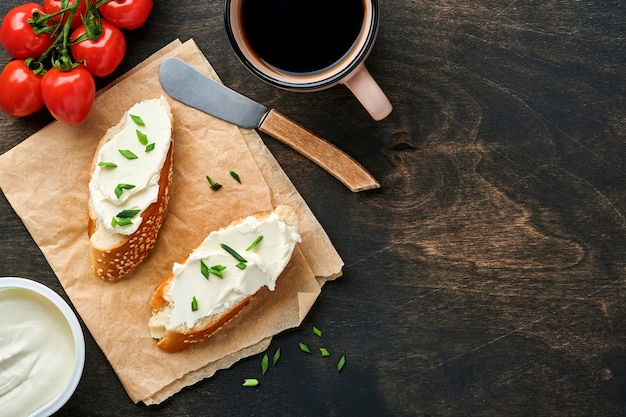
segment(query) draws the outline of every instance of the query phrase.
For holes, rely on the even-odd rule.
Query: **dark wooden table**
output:
[[[626,415],[626,3],[619,1],[382,1],[379,38],[367,65],[395,106],[394,113],[380,123],[372,120],[343,86],[309,95],[279,91],[258,81],[237,61],[224,33],[221,1],[158,1],[146,26],[128,34],[128,55],[117,72],[97,84],[101,88],[174,39],[195,39],[226,85],[275,108],[341,147],[368,168],[384,186],[380,190],[353,194],[326,173],[285,146],[263,135],[264,140],[320,221],[345,262],[344,277],[328,285],[301,327],[276,336],[269,349],[282,348],[281,363],[254,389],[241,387],[243,378],[259,374],[260,356],[252,357],[179,393],[157,407],[132,404],[115,374],[86,329],[87,354],[84,375],[73,397],[57,415],[124,415],[453,416],[613,416]],[[60,284],[3,193],[0,197],[0,276],[29,277],[45,283],[67,298]],[[46,112],[19,120],[0,115],[0,153],[4,153],[52,120]],[[314,344],[313,324],[324,331],[324,344],[333,352],[345,353],[349,361],[339,375],[331,362],[299,352],[298,341]],[[2,16],[20,0],[4,0],[0,6]],[[5,64],[9,57],[2,51],[0,61]]]

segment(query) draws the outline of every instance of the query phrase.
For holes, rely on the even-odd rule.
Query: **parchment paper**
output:
[[[240,359],[261,352],[267,348],[273,335],[300,324],[318,296],[324,283],[341,275],[342,261],[323,229],[255,131],[242,129],[186,106],[168,97],[159,84],[157,72],[160,62],[167,56],[177,56],[216,79],[216,74],[193,40],[182,43],[176,40],[99,93],[90,115],[82,124],[73,127],[57,122],[52,123],[0,157],[0,187],[42,251],[84,322],[116,372],[132,401],[153,404],[161,402],[181,389],[230,366]],[[207,341],[180,353],[165,353],[157,348],[149,332],[150,300],[154,287],[170,270],[173,262],[181,261],[210,231],[228,224],[233,220],[260,210],[270,210],[278,204],[290,204],[297,208],[301,216],[300,231],[304,241],[297,246],[291,261],[279,279],[275,292],[264,291],[236,318]],[[90,265],[86,227],[90,164],[98,141],[109,127],[116,124],[126,110],[140,100],[166,96],[174,113],[174,174],[168,213],[154,249],[145,261],[128,276],[116,282],[104,282],[94,275]],[[223,185],[219,191],[210,190],[206,175]],[[242,180],[240,185],[229,174],[230,169],[236,171]]]

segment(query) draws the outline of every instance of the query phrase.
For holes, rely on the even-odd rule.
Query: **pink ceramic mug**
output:
[[[226,31],[233,48],[241,62],[253,73],[263,80],[277,87],[292,91],[317,91],[339,84],[345,84],[375,120],[381,120],[392,111],[392,106],[385,94],[367,70],[364,63],[374,43],[378,28],[378,4],[376,0],[225,0],[225,21]]]

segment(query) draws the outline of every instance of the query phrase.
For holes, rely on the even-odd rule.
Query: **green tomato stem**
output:
[[[55,38],[50,47],[36,59],[29,62],[29,67],[39,75],[44,75],[47,70],[45,63],[49,59],[49,65],[63,71],[67,71],[83,64],[73,60],[69,51],[70,45],[89,39],[94,40],[101,36],[102,30],[102,23],[98,8],[112,0],[100,0],[92,4],[87,0],[79,0],[70,5],[68,0],[61,0],[61,8],[57,11],[49,14],[37,11],[33,15],[28,21],[36,34],[48,33]],[[71,23],[82,1],[85,5],[86,11],[82,19],[87,33],[81,36],[72,43],[70,39]],[[48,23],[56,17],[67,13],[67,18],[58,22],[55,26]]]

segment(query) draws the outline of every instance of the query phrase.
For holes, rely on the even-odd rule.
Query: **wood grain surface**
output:
[[[97,82],[100,89],[175,38],[195,39],[226,85],[280,112],[341,148],[371,171],[383,188],[354,194],[312,162],[266,135],[262,137],[323,225],[346,264],[343,278],[328,284],[303,325],[274,338],[269,354],[281,347],[281,361],[261,378],[259,356],[251,357],[153,407],[133,404],[88,332],[85,372],[77,391],[58,416],[191,415],[388,416],[625,416],[626,408],[626,3],[619,1],[432,1],[380,0],[381,19],[378,40],[366,64],[395,107],[386,120],[374,122],[344,87],[306,94],[281,91],[257,81],[237,60],[223,31],[222,2],[185,0],[157,2],[146,26],[127,33],[128,53],[117,73]],[[0,197],[0,276],[26,276],[46,283],[65,297],[59,282],[2,193]],[[7,151],[52,120],[44,111],[22,120],[0,115],[0,154]],[[301,353],[298,342],[329,348],[331,358]],[[247,377],[260,377],[262,384],[254,389],[240,387]],[[348,362],[340,374],[335,369],[336,359],[345,354]],[[19,0],[4,0],[0,6],[2,16]],[[310,330],[314,325],[325,331],[321,339]],[[2,65],[10,58],[1,51]]]

